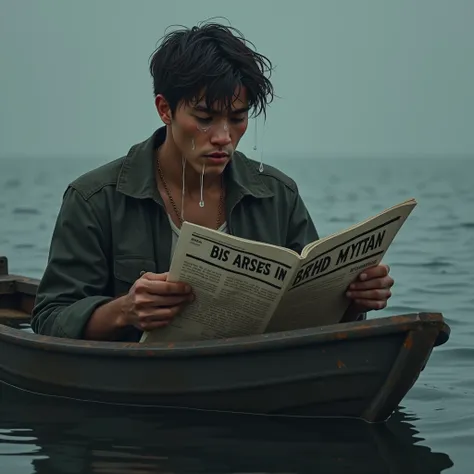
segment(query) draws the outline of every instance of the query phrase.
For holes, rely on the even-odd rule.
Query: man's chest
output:
[[[173,239],[172,227],[166,209],[161,205],[152,200],[136,200],[130,199],[120,204],[118,208],[111,210],[110,217],[109,249],[108,254],[113,272],[113,291],[117,295],[127,292],[130,287],[139,277],[141,272],[163,273],[168,271],[170,264]],[[287,232],[286,222],[279,217],[276,209],[269,208],[258,200],[243,200],[227,210],[224,216],[227,232],[243,238],[284,246]]]

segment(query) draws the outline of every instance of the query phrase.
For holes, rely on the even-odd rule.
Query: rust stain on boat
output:
[[[403,345],[404,345],[405,348],[409,350],[412,348],[413,344],[413,339],[410,333],[406,338]]]

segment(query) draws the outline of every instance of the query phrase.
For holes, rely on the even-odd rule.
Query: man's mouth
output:
[[[229,155],[227,153],[221,152],[215,152],[210,154],[204,155],[207,157],[215,159],[220,159],[227,158]]]
[[[207,161],[209,164],[220,165],[221,165],[229,160],[229,154],[224,152],[216,152],[205,155],[204,156],[204,157]]]

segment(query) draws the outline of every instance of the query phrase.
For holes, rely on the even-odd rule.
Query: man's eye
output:
[[[245,117],[235,117],[231,118],[231,120],[233,123],[240,123],[244,121],[245,119]]]
[[[208,124],[212,121],[212,117],[202,117],[196,116],[196,118],[199,122],[204,124]]]

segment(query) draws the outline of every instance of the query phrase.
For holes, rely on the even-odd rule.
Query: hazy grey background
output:
[[[472,282],[474,278],[474,159],[457,159],[457,155],[474,157],[474,0],[274,0],[187,0],[0,0],[0,255],[7,255],[11,273],[40,279],[47,262],[51,235],[66,185],[82,173],[127,152],[130,145],[146,138],[160,123],[154,109],[151,80],[148,71],[148,59],[167,26],[178,23],[190,26],[211,16],[225,16],[275,62],[275,90],[281,97],[270,108],[264,143],[265,159],[294,177],[321,236],[336,232],[404,199],[415,197],[419,205],[392,245],[386,258],[396,282],[389,307],[372,317],[423,311],[441,311],[452,328],[450,343],[435,349],[427,367],[403,402],[403,410],[415,426],[417,449],[409,448],[415,440],[399,438],[369,447],[363,438],[357,450],[347,431],[340,440],[332,439],[327,458],[319,459],[320,443],[298,445],[299,462],[309,465],[305,472],[315,472],[314,465],[334,461],[340,469],[350,464],[358,473],[380,464],[379,472],[401,472],[404,461],[418,473],[439,473],[450,459],[455,463],[449,474],[471,473],[474,438],[474,334]],[[204,472],[208,466],[198,456],[213,453],[212,465],[224,459],[216,440],[223,432],[211,426],[199,428],[201,449],[172,449],[161,441],[169,436],[163,421],[151,418],[153,437],[143,442],[145,430],[127,430],[126,447],[117,427],[131,422],[122,410],[97,432],[97,416],[51,408],[44,420],[37,405],[23,403],[21,399],[0,403],[0,464],[8,474],[27,474],[54,469],[61,466],[88,472],[100,465],[110,472],[128,461],[139,463],[143,470],[173,472],[182,469]],[[243,144],[243,150],[252,153],[253,131],[252,127]],[[173,426],[173,433],[185,442],[190,432]],[[269,447],[268,440],[257,436],[254,452],[260,454],[259,441]],[[378,457],[362,463],[378,445]],[[224,460],[228,469],[242,473],[237,467]],[[269,473],[276,469],[269,455]],[[104,439],[117,449],[104,448]],[[247,471],[264,472],[261,465]],[[438,459],[427,448],[443,454]]]
[[[211,16],[224,16],[275,63],[274,82],[279,97],[270,110],[265,130],[265,159],[269,161],[277,154],[319,156],[331,156],[474,155],[474,27],[474,0],[356,0],[297,1],[241,0],[237,1],[89,0],[0,0],[0,157],[81,157],[114,158],[126,152],[131,144],[146,138],[160,123],[154,110],[148,59],[167,26],[178,23],[190,26]],[[244,151],[252,149],[253,133],[252,128],[241,146]]]

